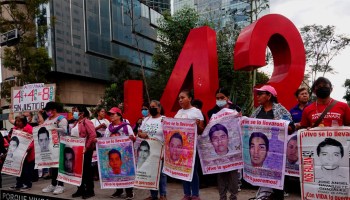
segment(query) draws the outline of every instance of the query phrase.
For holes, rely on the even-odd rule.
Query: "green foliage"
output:
[[[346,87],[346,92],[343,98],[344,99],[346,100],[350,107],[350,79],[346,79],[344,85],[345,89]]]
[[[175,13],[172,17],[169,12],[165,12],[163,17],[158,22],[159,24],[158,35],[160,42],[156,47],[155,52],[153,56],[153,61],[156,72],[151,75],[148,82],[150,83],[150,95],[151,99],[160,99],[161,95],[166,84],[174,67],[186,39],[191,29],[196,28],[199,24],[199,15],[194,9],[190,8],[185,8]]]
[[[37,44],[43,44],[45,33],[48,29],[46,23],[42,23],[37,26],[34,19],[37,17],[43,20],[45,14],[39,8],[40,5],[48,2],[48,0],[28,0],[23,4],[17,4],[16,1],[11,1],[7,4],[2,5],[3,11],[1,12],[8,13],[10,17],[3,17],[7,15],[0,15],[0,32],[6,32],[10,30],[17,29],[20,37],[20,39],[18,43],[10,47],[5,47],[2,61],[5,68],[18,72],[15,76],[15,81],[9,82],[3,82],[2,87],[1,96],[9,101],[11,88],[13,86],[20,86],[25,84],[41,82],[42,83],[47,83],[46,75],[50,71],[52,63],[51,59],[49,58],[45,48],[36,47]],[[38,37],[37,36],[37,27],[39,32]]]
[[[97,107],[102,107],[107,108],[108,111],[111,107],[117,107],[119,103],[123,102],[124,94],[124,81],[132,79],[137,80],[137,79],[141,79],[141,75],[139,71],[140,70],[133,70],[129,65],[127,61],[128,60],[116,58],[113,62],[109,69],[109,73],[110,73],[112,78],[110,86],[106,88],[105,93],[103,97],[100,101]]]
[[[321,73],[323,77],[327,73],[335,74],[334,68],[329,64],[333,59],[337,55],[350,44],[350,38],[342,34],[335,34],[335,27],[329,25],[325,26],[313,24],[305,26],[300,29],[301,33],[304,43],[306,52],[307,62],[309,66],[307,70],[312,82],[317,78],[318,73]]]

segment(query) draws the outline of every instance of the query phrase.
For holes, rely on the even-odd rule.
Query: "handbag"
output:
[[[327,106],[320,116],[319,117],[312,126],[312,128],[315,127],[317,127],[321,122],[330,109],[333,108],[338,101],[334,100],[333,101],[333,102]]]

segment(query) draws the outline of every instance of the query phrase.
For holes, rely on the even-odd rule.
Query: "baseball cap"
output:
[[[257,92],[268,92],[272,94],[273,96],[277,97],[277,93],[274,87],[273,87],[269,85],[265,85],[260,88],[258,89],[255,88],[254,91]]]
[[[108,114],[113,114],[120,113],[118,114],[122,115],[122,111],[118,108],[116,107],[112,107],[108,112]]]

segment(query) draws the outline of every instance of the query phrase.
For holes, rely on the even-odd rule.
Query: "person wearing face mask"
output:
[[[146,117],[143,121],[138,134],[138,137],[145,139],[151,137],[158,139],[160,142],[164,143],[164,138],[162,126],[162,121],[165,116],[164,115],[164,111],[159,101],[155,100],[151,100],[149,111],[151,116]],[[159,192],[160,196],[159,200],[166,200],[166,190],[167,176],[163,173],[161,168],[161,171],[159,185]],[[156,190],[150,190],[151,196],[145,199],[146,200],[153,200],[158,199],[158,191]]]
[[[227,191],[231,193],[229,200],[235,200],[237,199],[238,187],[238,173],[237,169],[232,171],[219,173],[217,175],[218,190],[219,190],[220,199],[227,199]],[[236,105],[233,104],[229,99],[229,91],[222,87],[216,91],[216,104],[214,108],[208,111],[208,115],[209,119],[211,118],[213,114],[215,114],[224,108],[235,110],[240,113],[241,112],[241,108]]]
[[[321,127],[348,126],[350,125],[350,110],[349,106],[345,103],[337,101],[330,97],[330,95],[333,89],[331,82],[327,78],[319,77],[313,84],[311,88],[312,92],[315,93],[317,98],[316,101],[304,109],[300,126],[304,128],[317,127],[317,126]],[[325,115],[319,120],[320,116],[326,111]]]
[[[144,102],[141,109],[141,114],[143,116],[139,118],[133,128],[133,131],[136,136],[138,133],[143,120],[148,117],[150,116],[149,109],[149,104],[148,102]]]
[[[92,166],[91,166],[93,151],[95,150],[96,136],[96,132],[93,123],[89,120],[90,114],[85,106],[79,105],[76,110],[73,114],[73,118],[77,120],[71,130],[71,136],[81,138],[85,138],[85,147],[83,163],[83,168],[82,181],[76,192],[72,194],[72,198],[81,197],[87,199],[95,196],[94,190],[93,173]]]
[[[228,108],[234,110],[235,110],[240,113],[241,112],[241,108],[238,106],[232,103],[229,99],[229,92],[226,88],[222,87],[218,89],[217,90],[215,94],[216,94],[216,105],[210,110],[209,110],[207,114],[209,119],[210,119],[212,115],[217,113],[218,112],[223,108]]]
[[[43,110],[38,112],[39,125],[46,126],[55,126],[56,129],[59,135],[59,136],[66,135],[67,133],[67,126],[68,122],[66,118],[64,118],[64,116],[58,114],[63,111],[63,107],[59,104],[55,102],[48,102],[45,106]],[[42,190],[43,193],[48,193],[52,192],[54,194],[60,194],[64,192],[64,186],[63,182],[59,181],[57,181],[58,172],[58,168],[50,168],[51,180],[51,184],[44,188]],[[43,118],[43,112],[45,112],[48,117],[44,121]]]

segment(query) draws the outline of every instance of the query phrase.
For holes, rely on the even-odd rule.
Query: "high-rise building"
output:
[[[164,12],[165,11],[170,11],[170,0],[140,0],[141,3],[143,3],[151,8],[156,11],[160,13]]]
[[[247,13],[251,10],[251,4],[244,0],[173,0],[171,7],[172,14],[181,9],[185,6],[192,8],[198,11],[199,14],[202,19],[206,19],[210,21],[215,23],[215,24],[218,29],[235,24],[243,27],[250,24],[250,17]],[[268,13],[270,9],[266,8],[261,12],[258,13],[258,17]],[[264,4],[262,0],[257,0],[252,4],[253,6],[257,5]],[[253,13],[253,19],[257,18]]]
[[[157,23],[157,19],[161,16],[160,13],[137,0],[122,0],[118,1],[104,0],[50,0],[47,4],[40,6],[46,15],[46,20],[37,23],[46,23],[50,27],[46,35],[46,41],[45,46],[53,62],[50,76],[57,85],[57,91],[61,102],[70,105],[82,104],[87,105],[96,105],[101,96],[103,96],[106,85],[110,79],[109,68],[112,64],[114,58],[122,58],[127,60],[130,66],[137,70],[142,64],[147,69],[151,69],[152,57],[157,40],[156,29]],[[3,73],[2,81],[6,80],[10,75],[7,73]]]

